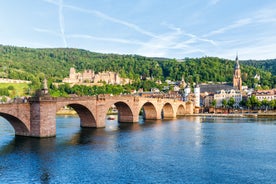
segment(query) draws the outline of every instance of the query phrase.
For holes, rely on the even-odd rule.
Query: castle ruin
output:
[[[107,72],[102,72],[95,74],[95,72],[91,70],[85,70],[81,73],[82,72],[76,72],[75,68],[70,68],[69,78],[64,78],[63,81],[65,83],[75,84],[92,83],[96,84],[97,83],[116,84],[122,85],[126,84],[131,83],[131,80],[127,78],[121,78],[118,73],[109,71]]]

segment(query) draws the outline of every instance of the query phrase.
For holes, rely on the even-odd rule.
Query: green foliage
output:
[[[211,107],[216,107],[217,103],[216,99],[215,101],[214,99],[211,104],[213,106]]]
[[[9,92],[8,88],[0,88],[0,96],[9,96]]]
[[[235,103],[235,99],[232,97],[228,100],[227,105],[231,108],[233,108]]]
[[[276,109],[276,101],[275,99],[270,101],[269,101],[265,99],[261,101],[256,98],[256,96],[252,95],[252,96],[247,99],[248,100],[242,101],[241,105],[253,110],[254,109],[265,109],[263,110],[272,109]]]
[[[175,81],[180,81],[183,75],[187,83],[197,82],[198,83],[211,81],[216,82],[225,82],[232,83],[233,73],[235,62],[231,60],[222,59],[214,57],[192,58],[186,58],[180,61],[179,60],[162,58],[152,58],[135,55],[101,54],[80,49],[66,48],[44,49],[35,49],[19,47],[5,46],[0,46],[0,77],[28,80],[32,81],[28,91],[32,92],[41,87],[43,79],[47,78],[50,83],[55,82],[61,82],[63,78],[68,77],[70,68],[74,66],[79,73],[86,69],[92,69],[96,73],[104,71],[111,71],[118,72],[122,77],[126,77],[135,81],[134,87],[137,88],[139,86],[147,90],[155,86],[154,82],[141,82],[139,78],[152,78],[156,81],[169,79]],[[250,87],[260,85],[266,88],[272,88],[276,86],[275,68],[275,62],[269,61],[265,62],[264,66],[254,61],[241,62],[241,68],[243,81],[243,85],[247,85]],[[260,81],[253,80],[256,73],[262,77]],[[72,92],[64,86],[64,95]],[[110,89],[99,88],[97,90],[101,91],[110,90]],[[93,94],[97,92],[86,92]],[[123,91],[117,89],[117,91]]]
[[[222,104],[224,108],[227,107],[227,101],[228,100],[224,99],[222,100]]]
[[[269,107],[273,109],[276,109],[276,100],[274,99],[275,100],[271,100],[269,103]]]
[[[26,96],[30,94],[30,89],[28,84],[26,83],[0,83],[0,89],[2,89],[1,92],[2,90],[2,95],[4,95],[8,96],[12,98],[18,96]],[[0,91],[0,95],[1,97],[1,93]]]
[[[252,60],[243,61],[240,63],[247,65],[253,66],[253,67],[261,69],[267,71],[271,72],[274,75],[276,75],[276,59],[271,59],[269,60],[258,60],[260,61]]]
[[[4,102],[3,103],[7,102],[7,97],[6,96],[2,96],[0,100],[0,102]]]
[[[6,88],[9,90],[14,90],[15,89],[14,86],[11,85]]]
[[[261,102],[259,101],[255,95],[253,95],[247,99],[246,104],[247,107],[252,109],[256,109],[260,107],[261,106]]]
[[[118,85],[114,85],[106,84],[102,86],[91,86],[79,85],[75,85],[71,88],[68,84],[63,84],[56,87],[55,88],[52,84],[50,87],[50,92],[51,96],[58,97],[63,96],[61,97],[66,97],[71,94],[75,94],[79,96],[90,96],[102,94],[110,94],[117,95],[124,94],[128,94],[130,93],[132,88],[131,87],[130,85],[123,85],[125,86]]]

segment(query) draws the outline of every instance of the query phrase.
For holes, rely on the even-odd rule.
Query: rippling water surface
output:
[[[221,118],[192,117],[166,121],[153,121],[147,122],[141,121],[135,124],[119,124],[115,121],[108,121],[105,129],[80,129],[78,117],[59,116],[57,120],[57,136],[53,138],[40,139],[32,138],[15,137],[13,128],[4,119],[0,119],[0,183],[232,183],[276,183],[276,119]]]

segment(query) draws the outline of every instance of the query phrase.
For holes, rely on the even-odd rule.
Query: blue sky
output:
[[[5,0],[0,0],[0,44],[38,48],[51,48],[62,47],[79,48],[102,53],[136,54],[148,56],[175,58],[214,56],[234,60],[237,52],[240,59],[263,59],[276,58],[276,1],[272,0]]]

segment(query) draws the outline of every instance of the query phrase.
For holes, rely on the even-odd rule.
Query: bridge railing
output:
[[[25,97],[20,97],[11,99],[6,102],[0,102],[0,104],[5,104],[18,103],[16,104],[23,103],[27,103],[31,101],[43,100],[44,101],[68,101],[74,101],[93,100],[103,100],[112,98],[125,97],[136,97],[149,98],[168,99],[172,99],[176,100],[183,101],[181,96],[177,95],[168,94],[162,93],[154,94],[150,93],[146,93],[140,94],[142,93],[137,93],[135,94],[125,94],[117,95],[107,94],[103,94],[92,96],[80,96],[74,95],[76,96],[62,97],[57,97],[45,96]]]
[[[0,104],[15,104],[13,103],[19,104],[24,103],[28,103],[28,101],[29,97],[23,97],[19,98],[13,98],[6,101],[1,101]]]
[[[154,98],[169,99],[173,99],[182,101],[182,97],[179,95],[174,94],[160,93],[142,93],[138,94],[139,96],[147,98]]]

